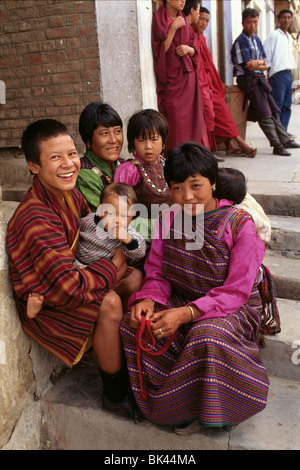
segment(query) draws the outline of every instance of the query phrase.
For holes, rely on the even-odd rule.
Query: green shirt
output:
[[[116,161],[112,163],[112,169],[109,168],[106,162],[97,157],[91,150],[87,150],[83,158],[86,158],[92,166],[92,168],[81,168],[76,183],[76,188],[79,190],[86,200],[92,212],[95,212],[99,204],[101,192],[105,184],[105,178],[108,183],[112,182],[115,171],[120,162]]]

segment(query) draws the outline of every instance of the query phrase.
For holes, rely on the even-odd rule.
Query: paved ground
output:
[[[273,149],[269,146],[269,143],[257,123],[247,123],[246,141],[254,147],[258,147],[258,152],[254,159],[239,157],[226,157],[225,162],[220,165],[235,167],[244,172],[248,180],[248,192],[255,194],[271,194],[275,193],[280,194],[300,194],[300,149],[291,150],[293,156],[289,157],[282,157],[271,154]],[[293,105],[289,129],[289,133],[294,133],[297,137],[295,140],[300,144],[300,105]]]

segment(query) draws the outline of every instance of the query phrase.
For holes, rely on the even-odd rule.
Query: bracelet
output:
[[[191,315],[191,321],[194,321],[195,317],[194,315],[194,311],[192,307],[189,305],[186,306],[190,309]]]

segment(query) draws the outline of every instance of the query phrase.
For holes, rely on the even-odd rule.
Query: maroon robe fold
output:
[[[198,64],[197,69],[198,78],[203,102],[204,112],[207,130],[208,137],[211,151],[217,150],[217,147],[214,130],[215,128],[215,116],[213,98],[213,94],[211,86],[207,76],[207,72],[205,68],[200,48],[200,43],[197,39],[197,36],[191,26],[192,35],[195,36],[195,44],[197,48],[197,52],[196,59]]]
[[[230,112],[227,106],[224,98],[225,92],[224,86],[213,62],[211,54],[206,42],[206,37],[202,34],[197,34],[197,39],[200,49],[200,53],[210,87],[212,91],[213,104],[215,117],[215,125],[214,132],[217,143],[221,143],[229,139],[233,139],[239,135],[237,128]]]
[[[192,37],[191,30],[184,15],[180,12],[177,14],[184,18],[186,22],[185,26],[177,30],[169,50],[165,53],[164,44],[168,30],[172,20],[164,6],[163,6],[153,13],[152,28],[152,45],[154,61],[154,65],[157,81],[158,110],[165,116],[169,126],[169,135],[167,141],[167,148],[171,148],[175,146],[179,146],[188,141],[193,141],[209,147],[209,143],[207,135],[201,92],[197,77],[197,63],[194,57],[190,57],[188,54],[181,58],[176,53],[176,47],[185,44],[191,46],[196,50],[195,38]]]

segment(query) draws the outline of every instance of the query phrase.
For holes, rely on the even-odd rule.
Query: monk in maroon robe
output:
[[[188,141],[197,142],[209,148],[209,144],[203,108],[203,103],[197,75],[197,63],[194,56],[197,54],[195,40],[192,36],[189,24],[181,11],[184,5],[182,0],[171,3],[164,0],[164,4],[158,10],[153,13],[152,30],[152,45],[157,83],[158,109],[166,118],[169,128],[169,134],[166,145],[168,149]]]
[[[257,149],[254,149],[243,140],[240,136],[237,128],[230,112],[227,106],[224,98],[225,92],[225,88],[221,80],[217,70],[213,62],[211,54],[206,42],[206,39],[203,33],[208,25],[210,16],[209,12],[205,7],[201,7],[199,20],[196,25],[192,25],[196,33],[196,39],[198,43],[199,51],[212,94],[214,113],[214,133],[217,144],[225,143],[226,149],[226,154],[243,155],[253,158],[256,154]],[[235,147],[232,141],[233,139],[236,141],[239,147]]]

